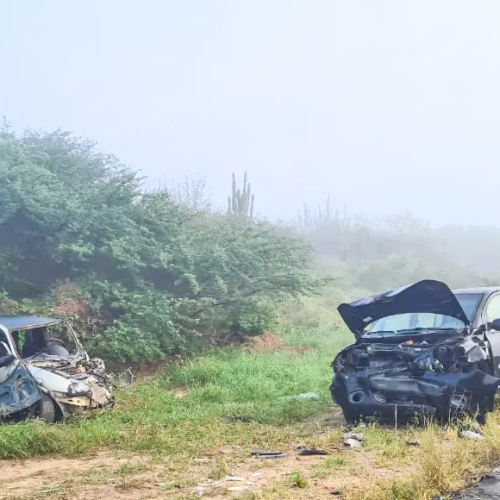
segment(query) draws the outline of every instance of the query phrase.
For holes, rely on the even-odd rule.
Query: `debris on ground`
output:
[[[459,437],[467,439],[480,440],[484,440],[485,438],[484,436],[475,431],[466,429],[460,429],[458,433]]]
[[[319,394],[315,392],[309,392],[307,393],[303,393],[298,395],[290,396],[286,396],[280,399],[285,400],[303,400],[312,399],[316,400],[320,398]]]
[[[343,443],[345,447],[352,448],[358,448],[362,447],[363,443],[363,433],[359,433],[349,432],[343,435]]]
[[[299,453],[299,455],[304,456],[313,456],[324,455],[328,455],[330,454],[326,451],[314,448],[310,448],[303,446],[299,446],[297,449]]]
[[[132,385],[134,380],[134,375],[130,367],[128,369],[119,374],[120,375],[112,374],[110,375],[113,385],[117,388],[123,388]]]
[[[230,492],[240,492],[247,491],[254,487],[259,486],[258,479],[262,477],[262,473],[260,472],[246,474],[244,477],[228,475],[223,478],[218,480],[208,479],[194,487],[192,491],[200,496],[208,495],[216,489],[223,488]],[[229,483],[242,483],[239,485],[232,485]]]
[[[251,452],[251,455],[258,458],[267,459],[284,458],[288,457],[288,454],[284,452],[278,451],[265,451],[257,450]]]
[[[240,492],[248,490],[248,488],[244,486],[238,486],[236,487],[231,487],[227,488],[228,491],[235,492]]]
[[[417,447],[415,446],[420,446],[420,441],[416,440],[409,440],[404,443],[408,446],[412,446]]]

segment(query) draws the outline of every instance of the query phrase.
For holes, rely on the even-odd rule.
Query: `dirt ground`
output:
[[[400,441],[397,448],[378,446],[374,447],[346,448],[333,444],[332,433],[342,433],[342,416],[328,414],[315,423],[310,422],[309,436],[316,424],[317,447],[328,452],[327,456],[301,456],[297,449],[301,442],[291,442],[285,451],[287,458],[265,459],[253,457],[249,447],[227,446],[213,450],[197,458],[142,455],[108,450],[85,458],[45,458],[14,461],[2,461],[2,473],[0,477],[0,499],[9,500],[133,500],[158,499],[191,500],[202,498],[213,500],[240,500],[325,499],[368,500],[373,487],[388,481],[409,479],[418,466],[418,448],[413,441]],[[500,472],[496,471],[494,478],[455,497],[457,499],[500,499]]]
[[[326,456],[300,456],[297,447],[304,443],[294,442],[286,449],[287,457],[278,459],[265,459],[252,457],[248,448],[230,446],[214,450],[202,457],[194,459],[187,458],[174,460],[167,456],[127,455],[123,452],[102,452],[87,458],[45,458],[20,461],[3,461],[0,483],[0,498],[7,500],[36,500],[40,499],[59,500],[126,500],[161,499],[192,500],[196,498],[207,498],[212,500],[311,499],[343,498],[342,491],[353,491],[369,482],[392,478],[403,477],[412,467],[411,460],[403,467],[400,460],[395,467],[379,452],[363,449],[345,449],[322,444],[320,437],[319,447],[330,453]],[[342,421],[341,415],[329,415],[322,419],[321,424],[338,430]],[[325,437],[325,443],[332,441]]]
[[[386,467],[376,467],[378,459],[376,454],[364,452],[360,463],[361,454],[354,450],[338,452],[345,457],[336,459],[335,471],[331,471],[327,465],[333,459],[322,456],[302,457],[292,450],[288,458],[269,460],[251,458],[229,465],[223,460],[226,456],[229,462],[232,450],[220,450],[219,456],[196,460],[181,474],[167,460],[157,460],[144,456],[117,457],[110,454],[101,454],[87,459],[43,459],[3,463],[0,498],[8,500],[39,499],[107,500],[111,498],[119,500],[171,498],[175,499],[208,498],[215,500],[239,498],[330,498],[341,495],[342,489],[356,487],[361,473],[365,482],[403,474],[401,469],[396,471]]]

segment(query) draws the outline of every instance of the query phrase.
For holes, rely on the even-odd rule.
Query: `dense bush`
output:
[[[193,345],[235,328],[255,333],[267,329],[274,321],[273,306],[283,299],[314,291],[318,284],[307,271],[312,248],[289,230],[251,218],[194,209],[174,201],[167,189],[145,192],[136,173],[113,157],[99,152],[94,144],[63,132],[41,133],[29,131],[19,138],[6,127],[0,133],[0,286],[17,304],[2,302],[4,309],[39,311],[61,306],[61,289],[71,290],[71,297],[63,296],[67,308],[69,299],[85,307],[66,309],[77,315],[91,349],[110,359],[139,361],[158,359],[169,353],[190,349]]]

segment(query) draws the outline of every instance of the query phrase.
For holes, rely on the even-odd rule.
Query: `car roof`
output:
[[[456,289],[452,290],[454,294],[460,293],[461,294],[484,294],[482,295],[488,294],[488,295],[494,292],[500,291],[500,285],[498,286],[488,286],[478,287],[464,288]]]
[[[10,331],[24,330],[37,328],[51,325],[56,324],[62,321],[59,319],[45,317],[33,316],[0,316],[0,325]]]

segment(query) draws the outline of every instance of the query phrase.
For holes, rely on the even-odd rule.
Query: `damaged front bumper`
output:
[[[80,355],[75,355],[61,358],[42,356],[28,360],[28,368],[38,383],[40,388],[52,399],[59,409],[60,414],[65,418],[69,417],[91,415],[113,408],[115,403],[111,378],[105,371],[104,363],[99,359],[95,358],[90,360]]]
[[[453,376],[441,374],[425,374],[420,380],[407,376],[374,376],[365,380],[348,376],[336,376],[331,388],[333,399],[343,410],[348,420],[363,418],[376,418],[382,420],[407,420],[417,417],[428,417],[449,418],[461,413],[474,414],[483,414],[493,410],[493,397],[497,389],[499,380],[490,375],[479,372]],[[471,390],[474,386],[477,390]]]
[[[80,416],[93,415],[105,411],[114,407],[115,399],[112,393],[111,387],[106,386],[95,377],[91,377],[84,382],[89,386],[90,390],[88,394],[71,396],[64,394],[54,394],[53,398],[60,407],[62,412],[65,417],[74,416]]]
[[[486,372],[488,364],[482,359],[480,363],[468,362],[461,345],[448,345],[442,361],[436,354],[436,346],[425,349],[413,348],[403,349],[399,346],[355,344],[341,352],[333,362],[334,378],[330,388],[334,402],[342,408],[345,417],[348,422],[354,422],[360,419],[371,419],[397,421],[408,421],[416,417],[424,417],[448,419],[461,415],[482,416],[493,409],[494,396],[500,384],[500,380]]]

